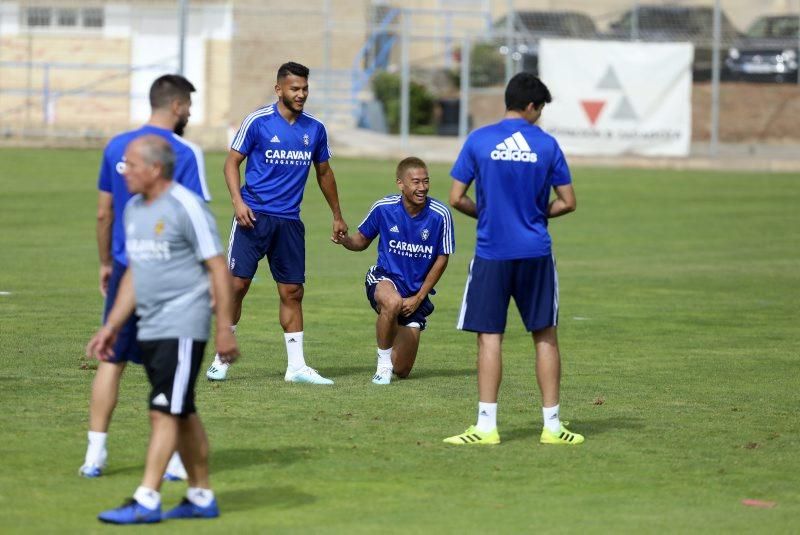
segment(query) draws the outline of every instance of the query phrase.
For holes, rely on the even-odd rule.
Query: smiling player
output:
[[[256,272],[259,260],[266,256],[280,297],[279,318],[283,329],[288,361],[285,376],[287,382],[329,385],[334,383],[306,364],[303,351],[303,316],[302,305],[305,277],[305,229],[300,217],[300,206],[311,165],[315,167],[317,182],[333,214],[332,237],[347,232],[347,225],[341,215],[334,173],[328,162],[331,156],[326,129],[320,121],[303,111],[309,90],[308,82],[309,68],[290,61],[279,68],[275,88],[278,101],[259,109],[246,117],[234,140],[224,165],[224,173],[234,209],[234,219],[229,242],[228,261],[234,280],[234,325],[240,320],[242,303]],[[208,379],[220,381],[226,378],[229,366],[217,356],[206,373]],[[241,184],[240,166],[246,158],[245,183]]]
[[[377,351],[377,369],[371,382],[381,385],[390,384],[392,371],[400,378],[408,377],[417,356],[421,332],[426,326],[426,319],[435,309],[428,295],[435,293],[433,289],[446,268],[450,254],[454,253],[454,234],[451,214],[444,204],[428,196],[430,181],[427,165],[420,158],[410,157],[399,162],[396,172],[396,181],[401,194],[384,197],[374,204],[354,235],[341,234],[336,241],[352,252],[367,249],[376,236],[380,235],[377,263],[368,270],[365,282],[367,297],[378,316],[376,323]]]

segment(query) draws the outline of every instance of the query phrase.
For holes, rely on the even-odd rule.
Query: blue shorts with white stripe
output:
[[[510,299],[513,296],[527,331],[533,332],[556,325],[558,320],[558,281],[554,257],[548,255],[543,257],[508,260],[491,260],[475,257],[471,263],[457,326],[461,330],[483,333],[504,333]]]

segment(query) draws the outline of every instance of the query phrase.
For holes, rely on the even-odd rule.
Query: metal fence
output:
[[[537,72],[539,40],[552,37],[647,42],[689,41],[694,45],[693,140],[708,143],[712,154],[718,142],[777,143],[800,140],[798,70],[800,0],[703,0],[676,2],[617,0],[580,1],[520,0],[372,0],[308,0],[291,9],[283,3],[246,0],[83,2],[72,0],[4,0],[0,5],[0,135],[9,138],[41,137],[98,138],[146,119],[148,83],[159,73],[182,70],[198,87],[190,133],[208,145],[223,146],[225,138],[248,111],[272,98],[275,68],[287,59],[303,62],[312,69],[309,109],[335,129],[367,128],[398,133],[401,142],[413,134],[460,135],[502,114],[502,88],[511,75],[522,70]]]

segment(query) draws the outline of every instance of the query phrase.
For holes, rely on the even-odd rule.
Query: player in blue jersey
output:
[[[266,255],[280,298],[279,317],[287,353],[286,382],[328,385],[334,383],[306,364],[303,351],[303,320],[302,305],[305,277],[305,229],[300,217],[300,206],[311,166],[315,168],[317,181],[333,215],[333,238],[348,231],[341,214],[335,177],[328,161],[331,157],[326,130],[321,122],[303,110],[308,94],[308,68],[290,61],[279,67],[275,89],[278,101],[257,110],[246,117],[233,141],[224,166],[225,177],[235,212],[230,238],[228,256],[229,268],[234,278],[234,325],[240,320],[242,303],[256,272],[259,261]],[[206,373],[209,380],[225,380],[229,365],[216,357]],[[245,181],[242,186],[240,168],[246,158]]]
[[[155,80],[150,89],[151,116],[146,124],[138,129],[120,134],[111,139],[104,151],[98,181],[97,239],[100,262],[100,292],[105,297],[104,320],[114,302],[120,281],[128,263],[125,251],[125,234],[122,213],[130,196],[123,174],[125,149],[132,140],[145,135],[156,135],[167,139],[176,155],[175,180],[209,202],[210,196],[206,184],[203,153],[200,148],[180,137],[190,117],[191,94],[196,88],[185,78],[178,75],[164,75]],[[120,333],[114,348],[115,357],[108,361],[100,362],[92,385],[88,445],[84,463],[79,472],[84,477],[97,477],[101,475],[107,459],[106,442],[108,429],[118,397],[120,379],[128,361],[142,364],[136,338],[136,317],[131,317]],[[177,455],[173,458],[167,473],[170,478],[185,477],[185,471]]]
[[[446,438],[444,442],[457,445],[498,444],[500,440],[496,424],[497,400],[502,370],[501,348],[510,298],[514,298],[527,330],[533,333],[536,356],[536,375],[542,397],[544,424],[540,438],[540,443],[574,445],[584,442],[584,437],[565,428],[559,417],[560,359],[557,337],[558,303],[558,280],[547,227],[549,219],[575,211],[576,199],[567,163],[556,140],[535,125],[551,95],[546,86],[531,73],[520,73],[509,81],[505,94],[506,114],[501,122],[478,129],[469,135],[451,171],[453,181],[450,194],[450,204],[459,211],[478,220],[476,250],[470,268],[458,323],[458,329],[476,332],[478,341],[478,384],[479,402],[477,423],[461,434]],[[475,202],[467,194],[468,188],[475,183]]]
[[[411,371],[417,355],[421,331],[425,329],[427,318],[433,311],[434,307],[429,298],[447,266],[449,257],[454,251],[454,233],[451,214],[444,204],[428,196],[430,179],[426,164],[420,158],[410,157],[399,162],[396,171],[396,181],[401,193],[380,199],[374,204],[354,235],[340,235],[336,241],[351,251],[363,251],[379,236],[377,263],[368,270],[365,282],[367,298],[378,315],[376,322],[377,352],[377,368],[371,382],[381,385],[390,384],[393,370],[399,378],[406,378]]]

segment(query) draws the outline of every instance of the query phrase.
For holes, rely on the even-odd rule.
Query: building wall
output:
[[[0,37],[1,61],[16,62],[15,66],[4,66],[0,80],[0,120],[4,123],[22,123],[40,126],[53,125],[76,127],[100,126],[105,123],[126,123],[128,115],[126,96],[129,92],[129,78],[124,75],[131,52],[128,39],[107,39],[99,35],[78,37],[41,34],[29,34],[10,37]],[[108,95],[88,96],[81,94],[70,94],[85,86],[96,92],[102,92]],[[44,100],[40,94],[47,89],[49,104],[47,117]],[[109,66],[83,69],[81,65],[102,65]],[[109,65],[120,65],[116,69]],[[19,93],[30,92],[29,96]]]

